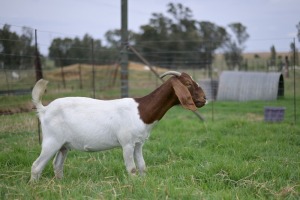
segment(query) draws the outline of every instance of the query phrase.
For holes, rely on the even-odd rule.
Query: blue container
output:
[[[284,119],[285,107],[265,107],[264,110],[264,118],[266,122],[280,122]]]

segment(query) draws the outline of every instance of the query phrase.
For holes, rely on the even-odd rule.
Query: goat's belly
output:
[[[111,149],[117,147],[118,147],[121,145],[111,146],[112,145],[108,146],[103,146],[99,147],[95,146],[90,146],[86,145],[85,147],[84,145],[84,151],[91,152],[103,151]]]
[[[65,142],[65,146],[69,148],[70,149],[74,149],[84,151],[99,151],[111,149],[120,146],[119,142],[117,138],[113,132],[102,130],[93,131],[89,130],[79,129],[76,130],[72,129],[74,130],[67,133],[65,132],[67,136]]]
[[[70,143],[66,143],[65,146],[66,147],[69,149],[73,149],[87,152],[92,152],[103,151],[118,147],[120,147],[119,143],[118,145],[109,145],[105,144],[93,145],[89,144],[83,145],[74,144]]]
[[[108,150],[120,146],[119,142],[114,140],[110,141],[104,140],[99,140],[95,138],[91,140],[87,141],[86,138],[82,140],[77,140],[80,138],[78,138],[75,140],[66,142],[66,143],[67,144],[63,145],[69,149],[75,149],[77,150],[91,152]]]

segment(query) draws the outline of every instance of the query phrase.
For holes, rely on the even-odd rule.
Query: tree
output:
[[[176,4],[170,3],[168,5],[168,10],[167,12],[171,14],[177,22],[179,22],[183,20],[188,20],[192,19],[192,12],[190,8],[186,7],[185,7],[180,3]]]
[[[240,23],[232,23],[228,25],[231,29],[235,35],[236,37],[236,41],[237,39],[239,45],[242,49],[246,48],[244,46],[244,44],[249,37],[249,35],[246,30],[246,27]]]
[[[163,62],[164,64],[169,65],[173,62],[173,57],[170,53],[166,54],[161,58],[159,58],[157,52],[166,52],[170,48],[171,42],[170,43],[171,37],[170,33],[171,29],[171,23],[172,25],[171,19],[159,13],[153,13],[151,18],[149,24],[143,25],[140,28],[142,33],[136,35],[135,40],[136,38],[136,45],[139,51],[143,53],[146,59],[150,60],[155,63],[157,61]],[[175,49],[172,50],[175,51]]]
[[[116,29],[114,30],[110,30],[105,33],[105,37],[107,42],[110,47],[114,47],[116,48],[122,46],[120,45],[121,37],[121,33],[120,29]]]
[[[242,55],[242,49],[237,46],[236,42],[228,41],[226,44],[226,52],[224,53],[224,57],[227,65],[230,70],[233,70],[237,65],[239,70],[240,69],[243,58]]]
[[[233,69],[238,66],[238,70],[240,70],[242,66],[243,57],[242,55],[243,51],[245,48],[245,42],[249,39],[249,35],[246,30],[246,27],[240,23],[232,23],[228,25],[228,26],[233,33],[234,38],[232,36],[226,41],[225,46],[225,50],[224,57],[227,65],[229,69]]]
[[[171,68],[175,67],[179,65],[182,67],[192,67],[203,68],[212,63],[214,56],[214,51],[222,45],[227,38],[227,33],[225,29],[213,23],[196,21],[193,17],[191,9],[180,4],[169,3],[167,6],[167,15],[159,13],[154,13],[148,24],[141,26],[141,33],[135,35],[136,45],[140,51],[144,53],[145,57],[153,62],[159,61],[161,65]]]
[[[113,29],[115,30],[110,30],[105,33],[105,37],[107,42],[108,42],[108,48],[120,48],[121,46],[120,41],[121,43],[121,30],[119,29]],[[128,30],[128,43],[132,45],[133,44],[135,43],[135,33],[132,31]]]
[[[102,54],[99,52],[103,49],[102,48],[101,40],[95,40],[89,35],[87,34],[86,33],[82,39],[75,37],[74,39],[70,38],[55,38],[52,42],[49,48],[49,57],[55,61],[55,65],[58,66],[64,66],[73,64],[78,63],[90,63],[92,59],[92,43],[93,41],[94,53],[94,62],[102,60],[98,56]]]
[[[18,35],[15,33],[10,31],[10,26],[5,24],[1,30],[0,31],[0,35],[1,41],[2,51],[0,55],[0,59],[2,64],[2,66],[6,67],[6,68],[14,66],[19,66],[19,60],[15,59],[13,59],[13,54],[14,56],[17,52],[16,51],[17,49],[15,43],[18,39]]]
[[[276,63],[277,54],[276,56],[276,50],[274,45],[272,45],[270,49],[271,53],[270,60],[270,65],[272,66],[276,66],[277,61]]]
[[[49,57],[54,60],[56,66],[61,66],[68,65],[73,62],[71,61],[70,60],[69,58],[68,60],[68,54],[70,54],[69,51],[72,46],[72,39],[70,38],[60,39],[62,38],[54,38],[49,48]]]
[[[206,21],[202,21],[204,22],[198,22],[199,26],[199,35],[201,39],[202,42],[200,44],[198,49],[200,53],[201,60],[205,60],[207,65],[211,65],[213,61],[214,57],[214,51],[225,43],[228,39],[228,34],[226,30],[222,27],[216,25],[216,24]]]
[[[300,43],[300,20],[299,22],[296,26],[298,32],[297,33],[298,40]]]
[[[0,47],[1,45],[0,59],[1,67],[9,68],[14,69],[25,68],[29,68],[33,66],[34,54],[35,47],[33,46],[32,42],[33,38],[32,29],[24,27],[22,29],[22,35],[18,35],[17,33],[10,30],[10,26],[5,24],[1,30],[0,28]]]
[[[290,46],[290,59],[291,65],[299,65],[299,55],[298,50],[295,45],[295,43],[291,43]]]

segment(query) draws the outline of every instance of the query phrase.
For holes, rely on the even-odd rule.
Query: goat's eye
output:
[[[192,85],[191,83],[187,83],[186,85],[189,89],[190,87],[191,89]]]

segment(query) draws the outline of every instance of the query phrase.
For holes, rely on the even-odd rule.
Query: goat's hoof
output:
[[[144,172],[140,172],[140,176],[143,177],[147,176],[146,175],[146,173]]]
[[[62,180],[63,178],[63,176],[55,176],[55,179],[58,180]]]
[[[32,173],[30,177],[29,183],[34,183],[38,182],[39,178],[40,178],[40,174]]]
[[[31,177],[28,182],[28,184],[33,184],[38,182],[38,179],[34,178]]]
[[[55,174],[55,178],[58,180],[64,179],[63,178],[63,174]]]
[[[130,172],[129,174],[132,176],[136,176],[137,175],[137,171],[134,167]]]

